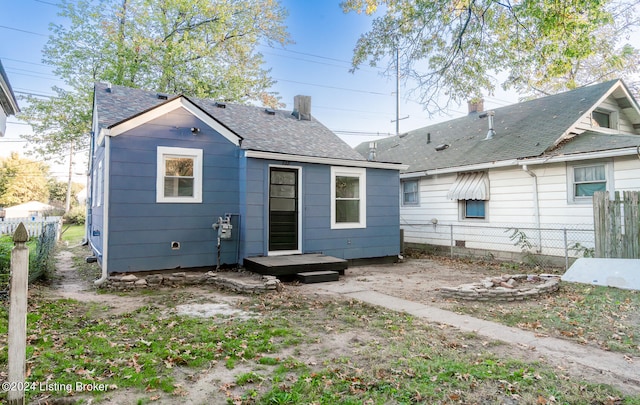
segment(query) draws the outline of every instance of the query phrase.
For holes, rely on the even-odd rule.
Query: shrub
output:
[[[70,224],[76,224],[80,225],[85,223],[86,216],[84,207],[74,207],[66,214],[64,216],[65,223]]]

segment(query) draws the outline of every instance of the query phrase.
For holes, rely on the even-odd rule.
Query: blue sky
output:
[[[312,96],[312,114],[349,144],[354,146],[361,142],[380,138],[379,134],[395,134],[395,79],[382,77],[382,70],[366,66],[354,73],[349,72],[351,55],[358,37],[369,29],[373,17],[352,13],[344,14],[339,6],[339,0],[282,0],[281,4],[288,10],[289,14],[286,24],[291,38],[295,43],[284,48],[260,47],[272,76],[277,82],[271,90],[278,92],[287,108],[291,110],[294,96],[300,94]],[[41,51],[49,34],[49,23],[62,21],[57,15],[56,0],[0,0],[2,6],[0,16],[0,33],[4,39],[0,43],[0,57],[13,88],[18,96],[24,93],[52,95],[51,86],[64,84],[52,74],[50,68],[42,63]],[[466,114],[467,105],[459,106],[442,116],[428,117],[420,105],[406,97],[407,90],[400,86],[400,117],[410,117],[400,121],[400,132],[404,132],[436,122]],[[0,140],[0,156],[5,156],[12,150],[18,150],[23,154],[24,143],[18,142],[20,134],[28,132],[30,128],[11,116],[7,129],[7,135]],[[516,102],[518,95],[499,92],[485,99],[485,109],[494,108]]]

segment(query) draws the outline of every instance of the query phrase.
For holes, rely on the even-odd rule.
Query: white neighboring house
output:
[[[464,117],[432,125],[378,141],[375,152],[376,160],[408,164],[409,168],[400,173],[401,226],[404,230],[406,242],[447,246],[452,245],[474,249],[517,252],[521,249],[504,232],[505,228],[593,228],[592,196],[595,191],[640,190],[640,107],[621,79],[607,82],[483,112],[482,103],[469,105],[469,114]],[[540,231],[530,239],[537,253],[561,256],[564,252],[543,251],[545,234]],[[355,148],[365,156],[370,156],[370,144],[364,143]],[[568,242],[589,245],[590,241],[581,238]],[[450,229],[464,229],[454,236]],[[502,231],[489,232],[495,227]]]
[[[52,206],[41,202],[33,201],[25,203],[4,209],[5,215],[5,219],[8,220],[14,218],[40,218],[44,216],[56,208]]]

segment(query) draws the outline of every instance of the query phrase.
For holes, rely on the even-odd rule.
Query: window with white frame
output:
[[[571,187],[572,191],[570,195],[573,202],[591,202],[594,193],[598,191],[607,191],[608,187],[609,167],[606,163],[600,163],[596,164],[571,166]]]
[[[166,147],[159,146],[157,149],[157,170],[156,201],[163,203],[202,203],[202,177],[203,153],[201,149]]]
[[[366,168],[331,167],[331,229],[366,228]]]
[[[406,180],[402,182],[402,204],[405,206],[415,206],[419,205],[419,180]]]

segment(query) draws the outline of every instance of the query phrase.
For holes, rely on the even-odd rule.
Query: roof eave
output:
[[[245,150],[245,156],[249,158],[275,160],[291,162],[312,163],[338,166],[357,167],[398,170],[406,170],[409,166],[404,164],[362,160],[355,160],[336,158],[286,154],[281,153],[252,150]]]
[[[111,125],[107,127],[107,131],[101,131],[100,138],[104,135],[113,136],[117,136],[149,122],[163,115],[173,111],[179,108],[183,108],[204,122],[222,135],[228,140],[239,147],[243,138],[232,131],[225,125],[213,117],[185,96],[177,96],[170,99],[165,102],[117,123]]]
[[[616,157],[636,155],[640,156],[640,143],[639,146],[593,152],[584,152],[551,156],[544,156],[540,157],[523,159],[517,162],[520,165],[536,165],[548,163],[567,162],[572,161],[587,160]]]

